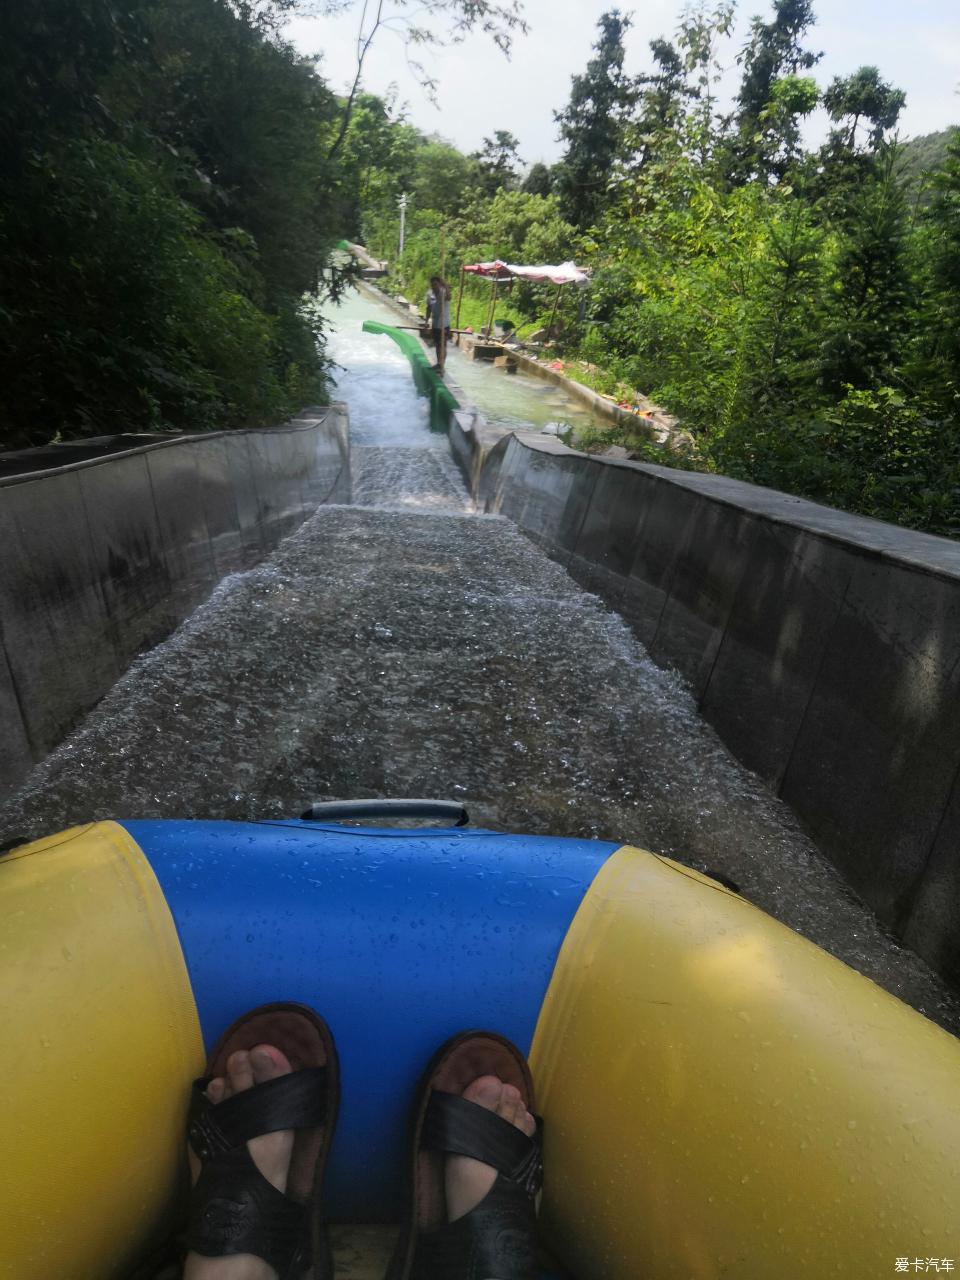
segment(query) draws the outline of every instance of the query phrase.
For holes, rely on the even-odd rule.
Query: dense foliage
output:
[[[298,0],[32,0],[1,6],[0,36],[0,448],[15,448],[73,436],[168,427],[197,429],[274,422],[323,395],[325,383],[317,289],[336,292],[339,277],[328,268],[340,236],[358,233],[361,206],[371,203],[410,150],[381,101],[362,96],[358,82],[346,101],[337,100],[308,60],[283,39],[284,22]],[[516,0],[435,0],[430,7],[431,31],[417,25],[420,9],[402,0],[360,14],[369,40],[384,20],[401,26],[414,46],[455,38],[479,26],[504,47],[521,21]],[[313,11],[351,6],[320,1]],[[441,167],[431,184],[448,181]]]
[[[193,0],[38,0],[6,10],[0,56],[4,90],[0,100],[3,166],[0,172],[0,246],[4,265],[0,317],[0,437],[7,448],[82,434],[173,426],[200,428],[270,421],[297,409],[322,391],[322,363],[302,295],[313,287],[331,220],[315,160],[318,130],[331,127],[338,106],[308,65],[279,38],[268,13]]]
[[[797,0],[775,0],[773,22],[755,21],[743,59],[744,85],[731,118],[703,110],[711,73],[678,83],[676,107],[659,131],[621,165],[615,196],[582,244],[595,272],[590,314],[597,323],[579,341],[583,353],[671,409],[694,434],[702,465],[871,515],[938,532],[960,534],[960,430],[956,303],[960,166],[956,142],[947,163],[928,180],[932,193],[927,210],[918,207],[903,173],[903,149],[891,140],[904,96],[869,67],[833,81],[822,96],[834,128],[816,155],[799,147],[799,122],[817,101],[816,85],[806,74],[818,57],[803,46],[813,13]],[[702,51],[721,32],[724,13],[681,28],[676,49],[685,68],[704,67]]]
[[[488,258],[554,261],[574,256],[594,270],[586,296],[569,291],[562,304],[557,349],[591,385],[611,392],[642,391],[677,416],[696,443],[684,461],[918,528],[960,535],[960,144],[956,130],[901,146],[894,134],[905,96],[870,66],[818,86],[814,11],[810,0],[773,0],[769,16],[754,18],[738,59],[742,79],[730,110],[721,110],[717,84],[728,50],[733,8],[722,2],[685,9],[674,37],[651,42],[652,67],[634,78],[625,74],[622,38],[629,21],[616,9],[603,16],[585,73],[574,77],[568,105],[556,114],[565,153],[551,171],[539,164],[521,182],[511,172],[490,195],[490,156],[474,156],[442,201],[421,188],[408,222],[407,249],[393,270],[396,287],[419,300],[433,270],[455,276],[459,262]],[[498,301],[495,315],[530,330],[549,322],[552,295],[518,287]],[[396,255],[396,212],[365,210],[365,229],[383,257]],[[815,152],[802,147],[802,122],[819,105],[829,117],[828,138]],[[463,322],[486,322],[489,285],[468,283]],[[642,435],[619,431],[606,436],[651,456]]]

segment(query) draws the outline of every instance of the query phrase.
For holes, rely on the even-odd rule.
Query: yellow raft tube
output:
[[[917,1261],[960,1264],[960,1042],[708,877],[636,848],[453,829],[362,828],[308,821],[285,823],[100,822],[14,849],[0,858],[0,987],[6,1045],[2,1117],[0,1275],[6,1280],[99,1280],[127,1276],[175,1226],[184,1177],[182,1135],[187,1091],[209,1044],[240,1011],[269,999],[301,1000],[325,1014],[337,1039],[343,1068],[343,1108],[328,1184],[334,1217],[387,1221],[398,1208],[406,1110],[421,1067],[436,1044],[464,1026],[493,1026],[529,1049],[546,1132],[543,1232],[552,1251],[575,1280],[700,1280],[892,1275]]]

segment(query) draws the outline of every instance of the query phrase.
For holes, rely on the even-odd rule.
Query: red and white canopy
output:
[[[586,284],[589,279],[589,273],[572,262],[567,262],[557,265],[538,265],[526,266],[505,263],[499,260],[490,262],[464,265],[462,271],[502,281],[517,278],[550,283],[558,285],[573,283],[580,285]]]

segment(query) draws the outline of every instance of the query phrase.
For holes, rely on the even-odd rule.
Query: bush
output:
[[[858,390],[847,386],[839,403],[811,418],[792,417],[749,433],[733,433],[712,457],[727,473],[873,517],[930,532],[956,536],[960,529],[960,441],[956,428],[933,411],[895,389]]]
[[[202,224],[200,216],[174,193],[156,164],[118,143],[91,137],[34,163],[20,184],[19,199],[4,206],[0,234],[10,270],[2,313],[2,415],[6,448],[94,433],[155,428],[208,428],[267,422],[299,407],[306,385],[318,392],[322,368],[307,330],[289,302],[272,315],[260,310],[245,293],[241,271]]]

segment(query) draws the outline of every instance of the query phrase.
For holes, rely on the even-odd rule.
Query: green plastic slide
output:
[[[362,328],[364,332],[386,335],[391,338],[408,358],[418,392],[428,397],[430,402],[430,430],[448,431],[452,412],[460,407],[458,402],[432,365],[415,335],[376,321],[364,321]]]

